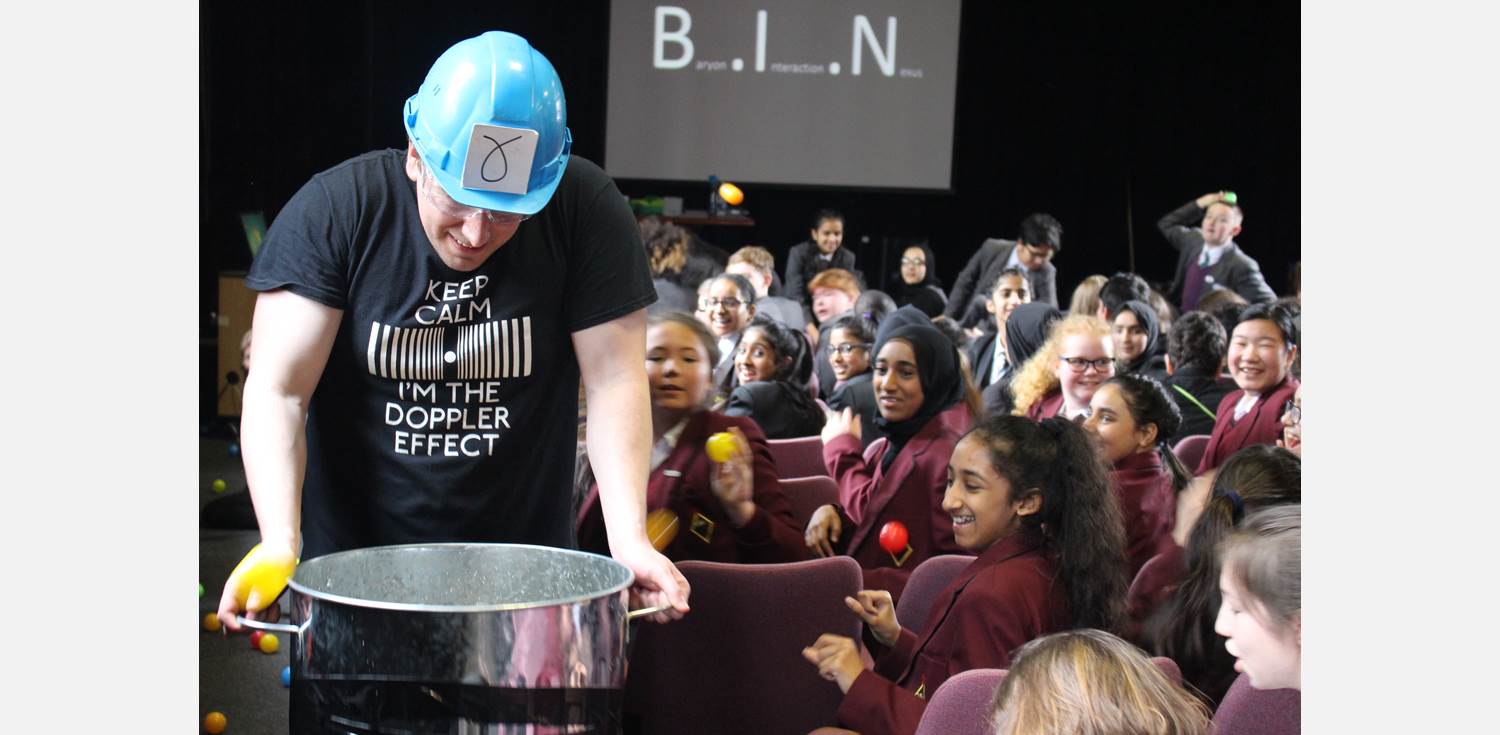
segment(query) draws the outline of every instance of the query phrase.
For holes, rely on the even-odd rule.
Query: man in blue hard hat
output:
[[[259,294],[254,319],[256,369],[245,385],[241,446],[265,556],[287,560],[376,545],[459,541],[506,542],[572,547],[575,541],[571,504],[579,380],[586,390],[589,458],[599,484],[613,556],[636,573],[637,605],[668,606],[656,619],[678,618],[687,611],[688,583],[645,537],[644,502],[650,452],[650,405],[644,369],[645,307],[656,299],[634,218],[613,181],[593,162],[572,155],[562,87],[552,64],[518,35],[493,31],[455,44],[440,57],[403,110],[409,145],[358,156],[316,175],[282,208],[246,281]],[[218,613],[231,630],[236,612],[252,613],[272,603],[251,594],[242,611],[235,598],[246,582],[236,573],[226,583]]]

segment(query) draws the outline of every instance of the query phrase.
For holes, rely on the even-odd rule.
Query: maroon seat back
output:
[[[972,669],[958,674],[946,680],[932,695],[916,730],[916,735],[991,735],[994,730],[992,724],[992,707],[995,695],[1008,671],[1001,669]],[[1170,659],[1155,656],[1152,660],[1174,684],[1181,684],[1180,670]]]
[[[915,633],[920,633],[932,606],[938,596],[976,557],[967,555],[947,554],[928,558],[913,569],[897,601],[895,613],[901,626]]]
[[[1210,439],[1210,435],[1192,435],[1181,438],[1173,447],[1173,451],[1184,466],[1191,470],[1197,467]]]
[[[624,706],[626,720],[635,720],[646,735],[671,735],[677,733],[803,733],[835,721],[842,695],[837,686],[819,676],[815,667],[803,659],[800,651],[826,632],[859,639],[862,623],[842,602],[861,588],[861,570],[853,558],[839,556],[795,563],[747,565],[694,561],[678,562],[678,567],[691,586],[690,614],[670,624],[637,623],[634,627]]]
[[[782,491],[790,500],[798,528],[805,529],[813,512],[822,505],[839,503],[837,486],[832,478],[825,475],[802,477],[781,480]]]
[[[767,439],[767,445],[775,463],[777,478],[795,478],[819,475],[827,476],[828,472],[822,460],[822,441],[819,435],[785,439]]]
[[[1251,687],[1247,675],[1241,674],[1232,685],[1220,703],[1214,715],[1214,735],[1295,735],[1300,732],[1300,691],[1295,689],[1258,690]]]

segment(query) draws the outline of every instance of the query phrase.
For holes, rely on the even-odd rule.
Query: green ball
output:
[[[1224,193],[1223,200],[1224,202],[1230,204],[1235,204],[1237,201],[1237,196],[1235,192],[1231,191],[1227,191]]]
[[[198,588],[198,594],[201,599],[204,594],[204,586],[200,581]]]
[[[223,493],[227,488],[227,483],[222,479],[215,479],[212,483],[212,488],[215,493]]]

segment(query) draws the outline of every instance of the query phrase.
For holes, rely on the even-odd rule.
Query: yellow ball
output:
[[[202,623],[202,626],[204,630],[212,632],[220,630],[221,624],[215,613],[209,613],[204,616]]]
[[[261,638],[259,642],[259,647],[262,652],[268,654],[275,653],[279,648],[279,640],[273,633],[266,633]]]
[[[730,432],[719,432],[709,437],[706,443],[706,453],[712,461],[720,463],[728,461],[734,454],[737,448],[735,438]]]
[[[262,606],[267,606],[279,596],[295,569],[296,561],[280,562],[264,558],[260,552],[261,546],[257,543],[236,567],[233,574],[244,573],[242,578],[244,582],[236,598],[238,604],[243,610],[249,598],[252,589],[259,593],[258,600]]]
[[[728,204],[732,206],[739,206],[744,200],[744,195],[742,190],[734,184],[728,182],[724,182],[720,184],[718,191],[720,197]]]
[[[204,730],[212,735],[217,735],[224,732],[227,727],[227,719],[224,714],[214,711],[205,716],[203,723]]]

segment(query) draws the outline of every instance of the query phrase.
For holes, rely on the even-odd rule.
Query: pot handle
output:
[[[272,623],[250,619],[237,615],[236,620],[240,625],[256,629],[296,634],[300,634],[304,631],[301,626],[277,623]]]
[[[662,605],[630,611],[627,612],[627,622],[633,621],[637,618],[654,614],[665,611],[671,608],[670,604],[666,605]]]

